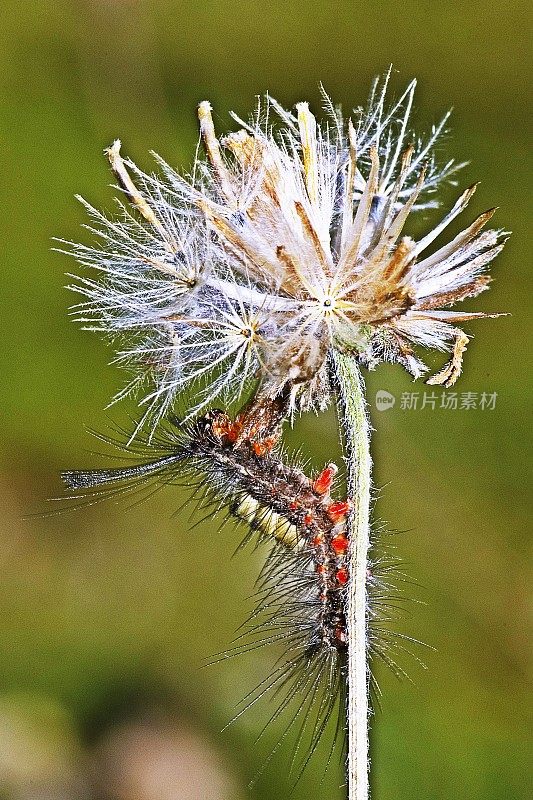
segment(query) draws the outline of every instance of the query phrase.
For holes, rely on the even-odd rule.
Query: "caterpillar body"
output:
[[[297,463],[287,463],[277,446],[284,414],[283,402],[256,403],[232,420],[226,412],[214,409],[187,426],[166,423],[150,440],[125,447],[132,455],[151,454],[150,459],[126,468],[62,472],[63,481],[70,491],[107,496],[155,483],[159,485],[196,482],[200,506],[227,507],[230,516],[246,522],[248,529],[245,541],[255,536],[272,544],[264,567],[259,577],[256,606],[234,647],[219,656],[224,658],[268,644],[283,643],[285,652],[262,683],[246,697],[237,717],[268,692],[278,700],[270,721],[283,717],[286,721],[282,741],[291,729],[296,730],[292,770],[299,775],[328,729],[334,728],[329,740],[329,762],[339,741],[344,748],[347,640],[346,623],[349,542],[346,521],[352,507],[349,500],[334,500],[331,493],[338,468],[331,462],[311,479]],[[369,646],[395,669],[388,652],[392,641],[369,631]],[[379,609],[384,582],[369,573],[369,591],[378,589],[377,611],[369,611],[369,623],[383,615]],[[331,716],[337,716],[337,725],[328,726]]]

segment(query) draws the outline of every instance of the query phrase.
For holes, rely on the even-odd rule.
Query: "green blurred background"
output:
[[[263,651],[205,669],[201,663],[226,646],[245,616],[262,554],[249,552],[230,557],[243,531],[209,522],[191,532],[188,512],[172,515],[185,496],[182,490],[169,490],[134,509],[110,503],[59,516],[22,518],[49,508],[44,498],[60,495],[59,469],[99,463],[85,425],[101,430],[108,420],[104,407],[124,377],[107,363],[112,354],[100,340],[68,322],[64,272],[74,265],[50,250],[52,235],[89,241],[76,191],[98,206],[112,208],[111,180],[102,151],[117,135],[140,165],[151,169],[150,148],[177,166],[190,166],[196,142],[195,106],[200,99],[211,99],[219,132],[231,127],[230,108],[245,116],[259,94],[267,90],[285,105],[307,98],[319,109],[319,80],[346,111],[365,101],[372,77],[394,63],[393,93],[417,76],[417,125],[428,128],[453,103],[452,133],[442,154],[472,161],[461,174],[461,185],[482,180],[467,216],[498,204],[497,224],[515,232],[494,268],[495,283],[474,308],[511,311],[510,317],[476,323],[458,391],[498,392],[495,410],[430,410],[377,412],[373,400],[376,391],[421,391],[399,367],[382,367],[368,376],[378,487],[377,517],[403,533],[393,542],[417,583],[406,590],[418,601],[400,628],[437,648],[424,654],[429,670],[407,664],[413,684],[379,671],[384,698],[372,724],[373,797],[377,800],[524,800],[531,797],[531,652],[528,644],[531,373],[527,371],[531,270],[526,227],[531,215],[530,3],[472,2],[177,2],[173,0],[57,0],[53,2],[3,2],[0,32],[2,230],[2,420],[0,556],[0,799],[5,800],[268,800],[289,796],[282,767],[268,769],[252,791],[246,788],[277,733],[254,745],[266,708],[251,711],[221,735],[239,700],[268,670],[273,654]],[[293,445],[303,442],[316,467],[338,454],[334,414],[299,420],[288,438]],[[323,765],[318,757],[291,797],[342,799],[342,774],[335,764],[321,784]],[[124,421],[128,408],[113,408],[113,420]],[[457,190],[445,189],[442,200],[448,204]]]

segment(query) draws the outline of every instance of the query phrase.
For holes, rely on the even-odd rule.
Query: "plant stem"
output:
[[[348,700],[347,704],[348,752],[347,772],[348,786],[348,800],[369,800],[369,774],[368,729],[369,716],[368,689],[369,682],[367,620],[367,566],[370,532],[371,462],[370,447],[370,428],[363,380],[354,358],[336,352],[333,357],[339,416],[343,428],[348,494],[354,505],[353,511],[348,517],[348,529],[350,541],[349,569],[350,573],[347,606],[347,629],[348,651],[347,682]]]

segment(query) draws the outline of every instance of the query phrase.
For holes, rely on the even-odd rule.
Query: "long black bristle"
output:
[[[84,490],[96,488],[102,485],[130,480],[137,480],[166,469],[173,464],[180,461],[185,457],[182,452],[164,457],[155,461],[126,468],[120,468],[71,471],[65,471],[61,473],[61,478],[66,487],[70,490]]]

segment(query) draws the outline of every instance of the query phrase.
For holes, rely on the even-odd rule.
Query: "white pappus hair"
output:
[[[139,390],[144,411],[140,423],[154,430],[159,420],[168,414],[176,398],[186,392],[189,418],[217,401],[226,404],[243,399],[252,388],[272,396],[290,387],[293,408],[323,408],[329,400],[327,357],[334,347],[370,367],[384,360],[399,362],[416,378],[427,369],[412,346],[452,350],[451,361],[427,382],[452,386],[459,374],[468,338],[456,324],[487,315],[449,310],[448,306],[485,290],[489,280],[484,271],[505,243],[502,231],[481,231],[494,211],[484,213],[454,239],[427,256],[425,251],[466,206],[476,187],[465,190],[442,221],[418,242],[401,234],[409,215],[436,204],[435,193],[442,181],[452,182],[459,165],[451,161],[439,166],[432,151],[447,122],[448,113],[425,139],[414,137],[409,128],[415,81],[388,110],[385,101],[390,72],[374,84],[367,108],[345,121],[324,93],[327,121],[320,126],[305,102],[297,105],[293,115],[268,96],[249,124],[235,117],[241,128],[220,140],[216,137],[209,103],[201,102],[198,111],[205,160],[197,159],[192,175],[181,176],[159,157],[160,175],[149,175],[121,156],[118,139],[107,151],[114,173],[129,204],[119,201],[120,216],[109,218],[82,200],[93,222],[89,228],[99,241],[93,247],[61,240],[64,250],[97,275],[77,278],[72,288],[86,298],[72,310],[85,328],[105,333],[118,341],[116,360],[132,369],[132,379],[117,397]]]

